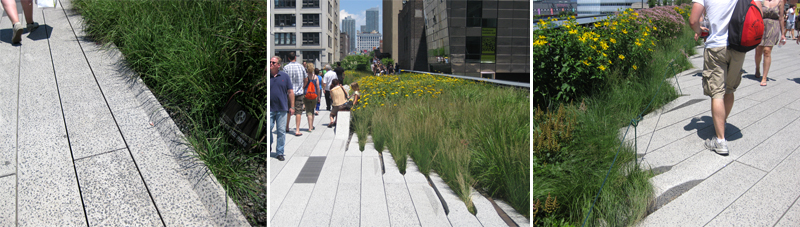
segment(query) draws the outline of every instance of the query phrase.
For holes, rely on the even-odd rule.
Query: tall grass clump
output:
[[[398,75],[361,77],[359,81],[363,94],[363,101],[353,109],[353,115],[372,114],[370,129],[376,148],[385,145],[395,158],[401,172],[405,173],[405,163],[407,155],[415,162],[423,174],[428,175],[432,171],[437,172],[465,204],[471,212],[476,213],[471,200],[471,191],[478,188],[491,196],[504,199],[523,215],[527,215],[530,207],[529,190],[529,98],[527,90],[499,87],[457,79],[424,74],[406,73]]]
[[[209,1],[166,1],[152,0],[130,1],[102,0],[74,0],[73,4],[84,20],[88,38],[101,43],[113,43],[125,58],[124,64],[137,73],[176,122],[201,159],[231,196],[244,210],[253,225],[266,225],[265,219],[266,208],[261,197],[246,196],[265,192],[264,185],[255,183],[266,176],[263,166],[267,156],[266,152],[251,152],[238,148],[230,142],[218,125],[221,109],[236,90],[245,90],[245,96],[237,98],[256,118],[264,119],[266,90],[265,85],[251,91],[258,82],[265,82],[265,71],[267,60],[267,1],[231,0]],[[253,202],[254,206],[241,205]],[[257,211],[250,212],[248,207]]]
[[[679,7],[671,6],[638,11],[626,10],[609,19],[584,27],[575,27],[571,20],[558,29],[548,22],[541,21],[539,25],[542,30],[534,31],[534,38],[539,37],[539,43],[534,43],[534,53],[552,53],[553,49],[570,50],[567,44],[555,39],[573,35],[588,34],[586,40],[569,43],[586,47],[574,47],[584,51],[564,51],[554,58],[567,59],[578,59],[582,56],[596,60],[563,66],[571,69],[551,68],[546,71],[535,71],[533,76],[543,78],[551,72],[593,70],[591,74],[576,74],[582,79],[593,81],[590,89],[577,90],[563,89],[583,85],[565,80],[540,81],[547,84],[536,86],[549,91],[534,95],[536,108],[533,119],[533,129],[532,186],[531,190],[532,218],[534,225],[581,225],[585,219],[588,226],[633,226],[646,215],[646,208],[652,199],[653,188],[648,181],[653,175],[636,164],[636,154],[631,144],[621,144],[620,128],[625,128],[642,113],[648,113],[677,98],[679,94],[664,76],[670,77],[692,66],[686,56],[694,54],[693,47],[698,44],[693,38],[693,33],[685,22],[689,12],[689,5],[683,5]],[[593,201],[605,177],[611,167],[606,183],[587,220]],[[634,129],[632,125],[626,138],[632,137]],[[618,151],[620,152],[615,163],[611,165]],[[615,55],[616,59],[601,58]],[[555,38],[541,38],[539,35]],[[603,42],[609,46],[604,49]]]

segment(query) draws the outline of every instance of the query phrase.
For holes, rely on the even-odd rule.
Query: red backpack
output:
[[[305,92],[305,98],[310,100],[317,99],[317,94],[316,87],[317,89],[316,81],[314,80],[310,80],[309,78],[309,82]]]
[[[731,48],[740,52],[747,52],[757,47],[761,42],[764,31],[764,26],[761,12],[755,4],[755,0],[737,0],[737,2],[730,20],[728,27],[728,46]]]

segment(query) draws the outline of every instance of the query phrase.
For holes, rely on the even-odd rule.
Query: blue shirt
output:
[[[289,77],[285,72],[279,71],[277,75],[270,78],[270,112],[285,112],[289,111],[288,90],[294,89]]]

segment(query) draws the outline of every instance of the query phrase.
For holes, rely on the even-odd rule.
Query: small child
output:
[[[350,108],[354,107],[356,105],[360,98],[359,86],[357,82],[354,82],[350,84],[351,89],[355,92],[352,93],[354,94],[350,96],[348,101],[347,103]]]

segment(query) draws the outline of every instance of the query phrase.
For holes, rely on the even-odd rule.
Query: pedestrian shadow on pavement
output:
[[[696,130],[698,137],[704,140],[709,139],[715,136],[715,130],[713,126],[712,116],[703,116],[698,118],[696,117],[691,119],[691,122],[683,128],[687,131]],[[742,138],[742,135],[739,128],[729,123],[726,123],[725,130],[726,140],[733,141]]]
[[[35,41],[46,39],[48,39],[53,29],[51,26],[44,24],[46,25],[41,25],[36,29],[29,31],[26,27],[25,32],[27,33],[23,34],[30,40]],[[13,34],[13,30],[14,29],[10,28],[0,30],[0,42],[6,43],[10,44]],[[26,40],[22,39],[22,43],[25,43]],[[14,45],[19,45],[18,43]]]
[[[794,82],[800,84],[800,78],[796,78],[790,79],[788,78],[786,79]]]
[[[760,77],[758,78],[755,77],[755,74],[743,74],[741,78],[748,79],[759,82],[761,81],[761,79]],[[767,81],[776,81],[776,80],[770,77],[767,77]]]

